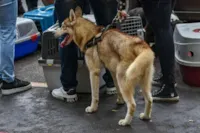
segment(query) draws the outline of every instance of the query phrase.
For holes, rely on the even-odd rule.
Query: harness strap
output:
[[[91,38],[86,44],[84,50],[86,50],[91,47],[96,46],[98,42],[102,41],[102,34],[106,31],[112,28],[115,28],[117,26],[115,25],[117,24],[113,23],[109,25],[108,25],[104,28],[102,29],[100,33]]]

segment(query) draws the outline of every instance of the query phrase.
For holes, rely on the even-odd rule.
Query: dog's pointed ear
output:
[[[77,6],[75,10],[75,13],[76,17],[82,17],[82,11],[81,7]]]
[[[75,13],[73,9],[70,10],[69,18],[71,22],[76,21],[76,17]]]

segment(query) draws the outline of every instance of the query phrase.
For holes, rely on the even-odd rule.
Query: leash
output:
[[[119,17],[119,12],[118,12],[114,19],[113,18],[112,23],[103,28],[100,33],[95,36],[89,40],[86,44],[84,48],[84,50],[86,50],[91,47],[96,46],[98,42],[102,41],[102,37],[103,33],[110,29],[116,28],[118,23],[122,23],[122,21],[123,21],[127,18],[124,16],[126,15],[122,14],[122,17],[126,18],[124,19],[121,20]]]

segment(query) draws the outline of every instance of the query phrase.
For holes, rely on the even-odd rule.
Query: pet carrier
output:
[[[22,57],[28,54],[35,52],[37,50],[39,39],[40,41],[40,33],[37,28],[33,20],[24,18],[17,18],[16,31],[16,37],[15,54],[15,59],[17,59]]]
[[[190,85],[200,87],[200,44],[200,23],[186,23],[184,24],[177,24],[175,28],[174,34],[175,52],[176,61],[178,62],[182,76],[184,82]]]
[[[24,13],[24,18],[28,18],[33,20],[36,24],[38,29],[41,33],[48,29],[50,27],[54,24],[55,24],[54,11],[54,5],[51,5],[43,7]]]

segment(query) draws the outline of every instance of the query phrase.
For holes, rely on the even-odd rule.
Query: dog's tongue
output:
[[[61,41],[60,47],[63,48],[67,42],[69,38],[69,35],[66,35],[66,36],[62,42]]]

